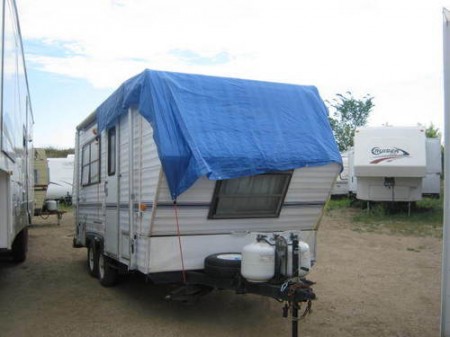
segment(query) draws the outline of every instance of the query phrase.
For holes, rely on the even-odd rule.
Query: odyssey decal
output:
[[[388,162],[399,159],[411,156],[408,152],[402,149],[394,147],[390,148],[386,148],[374,147],[371,150],[374,160],[371,161],[370,164],[377,164],[384,161],[388,161]]]

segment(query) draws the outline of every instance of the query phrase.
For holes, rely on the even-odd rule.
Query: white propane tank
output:
[[[303,241],[299,241],[299,264],[298,262],[299,268],[299,277],[303,277],[306,276],[311,268],[311,259],[310,248],[307,243]],[[293,267],[292,258],[292,243],[288,247],[288,262],[287,275],[285,275],[285,266],[283,262],[281,269],[281,273],[286,276],[291,277],[292,275],[292,265]]]
[[[58,207],[57,209],[57,201],[53,200],[47,200],[46,203],[46,207],[48,211],[57,211]]]
[[[264,241],[261,240],[244,246],[242,251],[241,274],[247,281],[256,283],[265,282],[274,277],[275,271],[275,247]]]

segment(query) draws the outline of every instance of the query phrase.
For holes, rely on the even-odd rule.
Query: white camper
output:
[[[46,199],[47,190],[49,182],[49,175],[48,162],[45,149],[41,148],[33,148],[34,157],[34,214],[35,216],[40,215],[44,206],[44,203]]]
[[[52,200],[56,200],[61,202],[70,204],[72,199],[73,182],[74,166],[74,154],[70,154],[65,158],[48,158],[49,178],[49,183],[46,198]]]
[[[348,159],[348,184],[349,194],[351,197],[355,197],[357,193],[357,177],[355,176],[354,163],[354,155],[355,157],[354,146],[347,151]]]
[[[426,141],[426,175],[423,179],[422,184],[422,193],[424,196],[439,197],[441,192],[441,183],[442,163],[441,140],[440,138],[427,138]]]
[[[287,282],[285,288],[289,288],[288,274],[306,275],[315,258],[316,232],[321,215],[335,179],[341,168],[341,159],[327,120],[326,110],[315,88],[291,85],[152,71],[148,70],[126,82],[92,114],[77,127],[73,200],[76,208],[74,247],[88,247],[88,265],[90,274],[100,278],[100,283],[107,286],[114,284],[118,270],[139,271],[155,282],[183,282],[190,285],[207,285],[213,288],[232,288],[239,284],[239,293],[252,292],[278,298],[281,283]],[[302,257],[301,261],[289,258],[296,250]],[[299,241],[298,249],[292,249],[297,237]]]
[[[357,186],[356,197],[361,200],[377,201],[410,202],[420,200],[422,196],[422,180],[426,173],[427,164],[426,155],[426,142],[425,131],[423,127],[387,127],[364,127],[356,129],[354,143],[354,157],[353,162],[354,174],[357,179]]]
[[[2,79],[1,94],[2,100],[1,104],[0,161],[0,253],[12,254],[14,261],[21,262],[26,258],[28,232],[26,227],[30,224],[33,211],[33,178],[32,131],[33,118],[31,108],[21,36],[15,0],[4,0],[1,7],[3,22],[2,27]]]
[[[349,171],[349,152],[345,152],[341,154],[343,165],[343,169],[342,171],[337,177],[331,193],[331,195],[336,197],[347,196],[349,195],[349,178],[350,180]]]

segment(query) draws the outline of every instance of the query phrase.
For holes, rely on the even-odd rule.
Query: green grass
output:
[[[73,206],[72,205],[68,206],[64,204],[60,203],[59,206],[60,211],[72,212],[71,211],[73,210]]]
[[[407,203],[399,204],[394,207],[389,203],[372,203],[369,210],[366,207],[366,202],[354,201],[347,199],[330,200],[326,207],[326,211],[336,216],[336,210],[347,208],[353,209],[350,215],[351,221],[351,229],[358,232],[365,233],[376,233],[418,236],[425,236],[442,237],[443,207],[443,199],[424,198],[412,207],[410,215],[408,215]]]
[[[347,198],[338,198],[334,199],[330,199],[327,203],[325,207],[325,211],[328,212],[338,209],[346,208],[350,207],[352,203],[351,199]]]

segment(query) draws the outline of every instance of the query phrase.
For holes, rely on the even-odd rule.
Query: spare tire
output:
[[[241,265],[241,253],[231,252],[227,253],[219,253],[211,255],[205,258],[204,266],[205,272],[208,275],[215,278],[233,278],[240,273]]]

